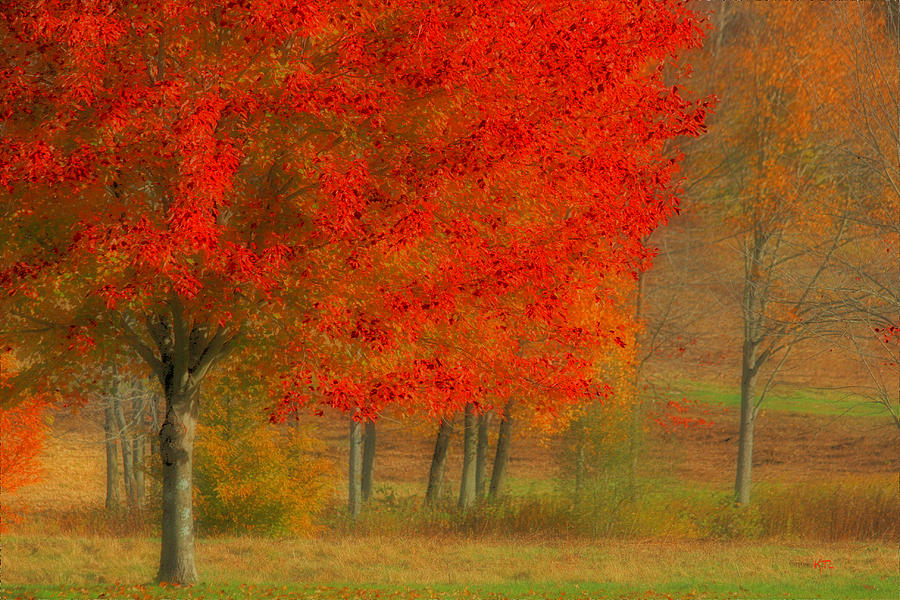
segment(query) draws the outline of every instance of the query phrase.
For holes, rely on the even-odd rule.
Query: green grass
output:
[[[643,541],[507,538],[355,536],[296,539],[217,538],[198,541],[198,567],[204,584],[190,589],[160,588],[147,583],[153,576],[159,541],[148,539],[39,537],[4,536],[2,598],[162,598],[275,597],[332,599],[373,598],[667,598],[896,598],[896,547],[880,543],[829,543],[815,544]],[[833,569],[817,570],[815,560],[830,559]]]
[[[612,600],[711,599],[773,599],[818,598],[830,600],[869,600],[894,598],[897,586],[884,577],[873,586],[863,580],[835,579],[814,583],[805,582],[773,583],[765,581],[743,581],[739,584],[724,582],[706,584],[690,580],[674,581],[659,587],[648,587],[569,582],[558,584],[520,584],[466,587],[441,586],[369,587],[343,586],[252,585],[236,583],[224,584],[202,584],[188,588],[117,584],[73,587],[61,586],[13,586],[0,588],[0,598],[80,599],[115,598],[132,598],[138,600],[247,598],[276,598],[306,600],[487,600],[533,599],[537,600],[608,599]]]
[[[885,417],[888,411],[881,405],[867,401],[860,396],[838,391],[780,386],[769,391],[761,406],[762,410],[831,416],[876,417]],[[681,380],[675,382],[663,399],[681,401],[682,397],[688,400],[706,404],[716,404],[731,408],[740,408],[740,392],[737,385],[728,386],[718,383],[713,383],[690,380]]]

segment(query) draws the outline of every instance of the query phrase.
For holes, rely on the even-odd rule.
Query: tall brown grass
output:
[[[360,518],[351,522],[342,503],[335,501],[318,522],[322,533],[362,535],[461,535],[469,537],[486,536],[700,540],[791,539],[813,541],[875,540],[900,542],[900,482],[890,476],[869,477],[849,476],[833,480],[756,486],[751,506],[736,507],[728,493],[701,489],[679,488],[659,489],[651,484],[633,498],[614,488],[598,487],[577,498],[564,492],[512,496],[479,504],[469,511],[458,511],[453,501],[426,508],[418,496],[398,497],[390,493],[368,504]],[[18,532],[57,535],[126,537],[158,535],[159,510],[110,512],[98,507],[76,510],[35,512],[15,528]],[[228,535],[246,533],[236,530],[219,532]],[[199,535],[209,537],[202,527]]]
[[[615,489],[599,488],[577,498],[563,492],[505,498],[480,504],[465,512],[458,511],[450,500],[435,507],[423,507],[418,497],[394,499],[389,503],[370,505],[359,520],[352,522],[345,517],[342,505],[334,507],[327,529],[338,532],[362,534],[460,534],[470,536],[526,536],[692,540],[795,539],[815,541],[868,540],[900,541],[898,482],[890,478],[856,477],[824,481],[758,486],[750,506],[735,506],[730,493],[696,489],[678,488],[653,491],[653,486],[645,486],[645,492],[632,498]]]
[[[829,480],[787,485],[775,485],[758,489],[756,496],[761,525],[766,535],[784,535],[803,539],[832,541],[877,539],[900,541],[900,481],[897,476],[872,477],[855,475]]]
[[[147,537],[159,535],[159,511],[151,509],[140,510],[130,509],[109,510],[101,506],[91,506],[82,508],[65,510],[51,510],[31,511],[14,529],[15,534],[61,535],[75,537]]]

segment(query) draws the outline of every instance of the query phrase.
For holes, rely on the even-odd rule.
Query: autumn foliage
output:
[[[15,404],[0,404],[0,491],[6,498],[0,505],[0,531],[4,531],[10,521],[15,519],[15,515],[9,507],[9,496],[23,486],[38,481],[40,474],[39,457],[43,448],[47,425],[44,418],[47,403],[38,398],[32,398]],[[12,370],[13,362],[9,353],[1,353],[0,358],[0,392],[6,386],[6,382]]]
[[[698,19],[681,1],[598,3],[544,0],[526,5],[514,1],[324,0],[313,2],[8,2],[0,19],[3,140],[0,150],[1,221],[0,288],[17,324],[72,361],[102,338],[124,340],[158,377],[167,401],[163,456],[180,456],[166,482],[188,481],[200,382],[237,349],[275,353],[254,357],[282,375],[273,395],[276,420],[307,406],[332,406],[361,418],[375,418],[387,405],[430,414],[448,414],[475,400],[486,404],[513,397],[527,399],[537,412],[552,414],[562,405],[601,398],[610,390],[594,368],[598,351],[623,344],[631,313],[618,311],[616,282],[648,267],[653,253],[641,241],[677,210],[677,158],[666,151],[672,139],[701,132],[707,104],[689,99],[676,84],[685,76],[676,56],[703,38]],[[164,564],[160,579],[194,581],[192,553]],[[169,519],[189,518],[189,499],[172,489]],[[163,546],[187,531],[164,520]]]
[[[228,324],[265,335],[290,318],[294,362],[285,397],[300,404],[314,397],[329,404],[371,412],[420,384],[416,402],[438,407],[489,392],[501,396],[534,390],[557,399],[596,395],[584,349],[615,338],[615,327],[599,326],[590,311],[576,324],[571,306],[605,303],[604,277],[645,268],[649,255],[639,240],[675,210],[674,161],[661,155],[662,144],[675,136],[699,132],[704,113],[663,82],[655,65],[701,37],[693,16],[677,3],[598,6],[547,1],[531,8],[502,4],[412,2],[223,7],[194,3],[138,3],[125,12],[77,5],[18,3],[5,13],[4,34],[10,41],[2,106],[7,126],[0,179],[11,207],[3,286],[24,301],[25,314],[52,314],[90,336],[129,321],[128,314],[158,314],[174,296],[189,304],[186,319],[211,327]],[[59,286],[88,302],[74,311],[51,299]],[[25,231],[47,231],[52,242],[38,248]],[[257,306],[267,306],[274,320],[258,319]]]
[[[315,437],[308,428],[277,427],[268,422],[265,411],[265,395],[254,392],[252,387],[230,387],[220,384],[215,395],[206,403],[203,423],[200,427],[196,450],[195,490],[198,527],[206,533],[248,533],[257,535],[309,533],[313,528],[314,518],[332,491],[331,480],[334,469],[330,461],[322,457],[324,443]]]

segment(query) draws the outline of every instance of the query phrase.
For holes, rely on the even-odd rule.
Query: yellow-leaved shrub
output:
[[[322,456],[323,443],[312,436],[308,429],[274,425],[268,422],[263,403],[255,400],[237,400],[221,396],[206,402],[198,430],[195,454],[195,500],[199,534],[248,533],[262,535],[283,535],[310,532],[314,527],[314,516],[323,506],[331,492],[330,478],[334,466]]]

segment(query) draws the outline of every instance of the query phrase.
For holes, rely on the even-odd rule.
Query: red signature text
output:
[[[827,559],[819,559],[815,561],[813,566],[818,569],[820,573],[824,570],[829,569],[835,569],[831,564],[831,560]]]

